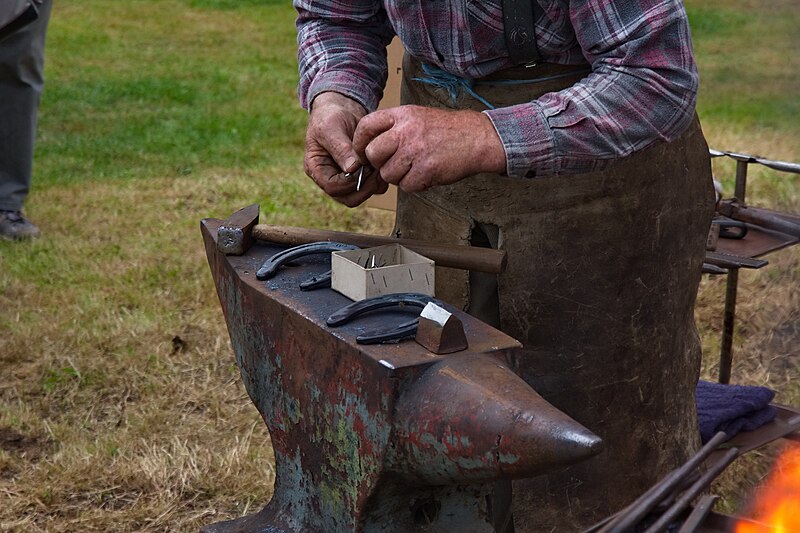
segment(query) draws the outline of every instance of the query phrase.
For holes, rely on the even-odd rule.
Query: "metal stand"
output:
[[[722,339],[720,354],[719,383],[729,384],[732,365],[733,340],[735,324],[735,318],[738,283],[738,269],[731,269],[728,274],[726,289]],[[749,164],[753,163],[760,164],[779,171],[800,174],[800,164],[769,160],[749,155],[713,150],[713,148],[710,152],[712,158],[724,156],[731,157],[737,161],[735,187],[735,197],[743,203],[745,202],[748,168]],[[768,251],[771,251],[796,242],[790,242],[774,247]]]
[[[738,269],[732,269],[729,273],[727,279],[722,342],[720,356],[719,383],[729,384],[732,364],[732,347],[735,322],[735,313],[738,285]],[[743,202],[745,200],[748,165],[749,161],[745,160],[737,160],[735,190],[735,196]]]

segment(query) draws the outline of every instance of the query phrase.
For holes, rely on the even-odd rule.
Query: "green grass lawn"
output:
[[[794,51],[800,49],[800,32],[795,31],[799,16],[796,2],[782,1],[769,3],[756,0],[717,0],[710,2],[686,1],[701,78],[698,110],[710,145],[715,148],[757,154],[768,158],[796,161],[800,159],[800,59]],[[753,193],[754,201],[796,211],[800,189],[797,176],[777,173],[754,166]],[[718,159],[715,163],[716,176],[724,182],[728,195],[733,195],[734,163]]]
[[[83,0],[56,2],[47,45],[47,82],[41,110],[33,192],[26,207],[45,235],[40,241],[23,245],[0,242],[0,484],[0,531],[182,531],[256,510],[269,498],[273,474],[266,430],[240,384],[201,244],[198,221],[205,216],[222,217],[250,203],[260,203],[265,222],[364,231],[388,231],[389,216],[367,210],[349,210],[327,200],[302,172],[304,113],[297,102],[294,15],[290,3],[268,0]],[[800,13],[791,2],[755,0],[693,0],[688,4],[702,80],[699,111],[710,146],[800,161],[799,89],[798,27]],[[770,257],[772,264],[761,272],[743,272],[734,375],[737,382],[767,384],[779,390],[782,402],[800,404],[796,375],[800,316],[800,257],[791,249]],[[722,311],[723,280],[704,280],[697,316],[706,351],[705,373],[714,374]],[[800,211],[798,177],[755,168],[749,193],[759,204]],[[736,471],[722,488],[728,510],[736,507],[765,466],[757,461]],[[717,160],[714,170],[732,195],[733,162]]]
[[[42,185],[101,179],[162,177],[187,175],[212,169],[273,169],[278,165],[295,164],[301,149],[305,115],[296,102],[296,47],[294,43],[293,11],[289,3],[265,2],[95,1],[68,4],[57,7],[48,44],[48,85],[43,108],[41,142],[39,146],[37,176]]]
[[[777,130],[796,139],[800,131],[800,124],[797,119],[800,114],[800,61],[791,51],[800,48],[800,37],[794,26],[797,20],[797,6],[787,2],[769,4],[769,8],[757,2],[736,2],[732,1],[698,2],[689,2],[689,15],[702,75],[702,88],[699,111],[704,120],[735,129],[764,129]]]

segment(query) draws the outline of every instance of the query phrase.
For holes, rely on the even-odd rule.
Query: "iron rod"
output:
[[[723,432],[719,432],[683,465],[670,473],[626,508],[610,523],[601,529],[601,533],[623,533],[628,531],[634,526],[679,485],[681,481],[689,475],[723,442],[729,437]]]
[[[723,200],[718,203],[718,212],[732,219],[760,226],[769,229],[781,232],[794,237],[800,237],[800,224],[785,219],[780,216],[776,212],[760,208],[747,206],[742,202],[735,200]]]
[[[700,479],[681,495],[675,503],[665,512],[660,516],[658,520],[645,531],[645,533],[659,533],[665,530],[675,519],[678,515],[686,509],[694,498],[709,486],[719,474],[739,456],[739,448],[733,447],[727,451],[720,461],[712,466],[702,475]]]
[[[732,351],[738,283],[738,269],[730,269],[726,283],[726,293],[723,323],[723,328],[720,355],[719,383],[728,384],[730,380],[732,365]]]
[[[730,269],[726,283],[726,297],[724,310],[723,333],[721,344],[719,378],[719,383],[729,384],[732,364],[732,347],[735,324],[735,314],[738,286],[738,269]],[[745,202],[747,179],[748,163],[751,156],[736,158],[732,154],[726,153],[737,160],[735,190],[735,195],[741,202]]]
[[[776,170],[789,173],[800,174],[800,164],[782,161],[772,160],[756,156],[725,151],[721,151],[713,149],[709,149],[709,152],[712,158],[721,157],[729,157],[738,161],[743,161],[760,164]]]
[[[744,203],[745,202],[745,198],[747,182],[747,178],[749,161],[745,161],[737,160],[736,169],[735,192],[734,191],[735,197]]]
[[[704,495],[689,515],[684,523],[679,530],[678,533],[695,533],[703,523],[713,508],[718,496],[712,495]]]

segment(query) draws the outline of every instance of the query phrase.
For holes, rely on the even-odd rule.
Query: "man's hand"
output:
[[[383,194],[389,186],[378,177],[378,173],[372,169],[365,168],[361,190],[356,192],[356,180],[361,164],[352,144],[352,138],[359,120],[366,114],[366,110],[358,103],[347,97],[335,92],[326,92],[317,96],[312,103],[306,135],[306,145],[304,163],[304,170],[325,192],[336,200],[350,207],[355,207],[374,194]],[[351,173],[351,177],[345,177],[343,173]]]
[[[380,177],[388,183],[396,184],[405,192],[419,192],[434,186],[451,184],[468,176],[482,172],[504,172],[506,168],[505,153],[501,142],[488,116],[475,111],[449,111],[416,106],[403,106],[371,113],[359,121],[353,140],[353,146],[361,159],[366,160],[379,171]]]

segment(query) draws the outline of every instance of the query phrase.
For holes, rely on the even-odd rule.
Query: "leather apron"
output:
[[[672,469],[684,462],[699,446],[694,394],[700,367],[700,348],[693,312],[714,200],[708,148],[696,119],[682,136],[669,144],[661,142],[612,163],[602,171],[576,175],[516,179],[493,174],[476,175],[449,186],[433,188],[419,194],[399,193],[395,232],[402,237],[463,244],[492,245],[508,252],[508,267],[497,277],[441,268],[436,273],[436,296],[466,309],[522,342],[524,347],[508,364],[547,400],[604,439],[605,449],[599,456],[560,472],[513,483],[513,510],[516,532],[582,529],[624,507]],[[484,110],[484,106],[463,91],[455,105],[446,91],[412,79],[424,76],[417,60],[405,55],[401,102],[433,107]],[[575,84],[585,74],[539,83],[498,86],[476,85],[475,91],[497,107],[528,101]],[[535,77],[564,71],[565,67],[544,64],[522,74]]]

